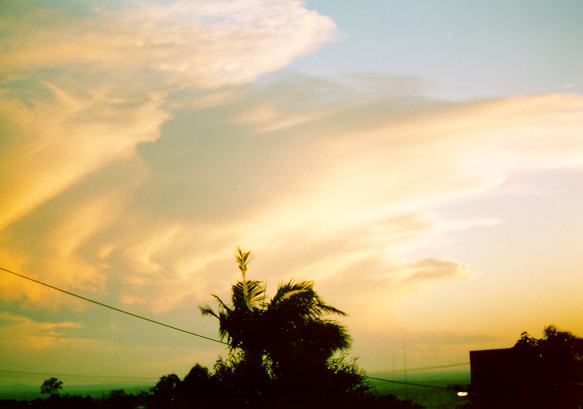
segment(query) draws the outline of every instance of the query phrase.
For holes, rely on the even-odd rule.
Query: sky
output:
[[[211,293],[228,298],[230,285],[239,278],[233,257],[237,245],[254,252],[248,277],[266,282],[268,294],[287,279],[311,279],[324,300],[349,314],[343,321],[354,340],[350,354],[368,372],[468,362],[469,350],[510,347],[524,330],[538,337],[549,323],[583,336],[583,248],[583,42],[583,4],[578,1],[436,1],[234,0],[30,1],[2,0],[0,10],[0,266],[77,293],[210,337],[217,337],[217,323],[199,314],[198,305],[212,302]],[[209,366],[226,351],[223,346],[117,314],[0,271],[0,370],[152,378],[173,372],[183,377],[196,362]],[[17,375],[3,374],[0,382],[20,381]]]

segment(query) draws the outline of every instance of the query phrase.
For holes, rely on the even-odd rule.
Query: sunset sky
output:
[[[265,281],[270,294],[280,282],[292,279],[312,279],[324,300],[344,311],[353,342],[351,353],[367,371],[467,362],[469,350],[510,347],[524,329],[537,336],[548,323],[583,336],[583,2],[575,0],[455,1],[222,0],[34,1],[4,0],[0,2],[0,265],[68,290],[211,337],[217,337],[217,322],[198,313],[198,305],[212,302],[211,292],[228,298],[230,284],[239,278],[232,256],[237,245],[255,252],[249,278]],[[183,376],[196,361],[209,366],[227,351],[222,346],[94,306],[0,271],[0,370],[156,377],[170,372]]]

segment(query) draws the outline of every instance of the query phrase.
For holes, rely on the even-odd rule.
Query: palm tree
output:
[[[248,263],[252,260],[251,252],[237,248],[235,258],[243,279],[232,286],[231,304],[227,304],[219,296],[212,294],[218,305],[217,311],[208,305],[200,306],[203,315],[211,315],[219,320],[219,336],[228,342],[231,352],[241,351],[242,355],[240,367],[257,377],[260,370],[266,376],[270,376],[288,389],[291,384],[314,383],[314,378],[321,378],[328,369],[327,363],[334,353],[350,347],[350,338],[344,326],[335,321],[326,319],[325,315],[334,314],[342,316],[347,314],[325,303],[316,292],[312,281],[292,281],[280,285],[275,295],[269,302],[265,302],[265,286],[259,281],[247,280]]]
[[[244,251],[238,247],[235,256],[235,260],[242,275],[242,281],[238,281],[232,287],[231,306],[214,293],[213,295],[219,307],[216,311],[208,305],[201,306],[200,310],[203,315],[211,315],[219,320],[219,334],[222,339],[227,341],[231,351],[238,350],[242,351],[244,355],[243,360],[254,366],[261,366],[263,352],[263,348],[258,338],[261,334],[261,319],[264,309],[263,303],[265,290],[262,283],[254,280],[248,282],[246,275],[252,256],[250,251]]]

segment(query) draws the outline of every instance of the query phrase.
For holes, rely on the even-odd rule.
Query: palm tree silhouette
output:
[[[216,299],[218,306],[217,311],[207,305],[200,306],[200,310],[203,315],[211,315],[219,320],[219,336],[228,342],[231,351],[238,350],[242,351],[243,355],[241,364],[253,373],[261,370],[264,351],[264,345],[258,340],[262,331],[261,320],[264,310],[263,302],[265,290],[262,283],[254,280],[250,281],[246,279],[248,264],[252,258],[251,251],[244,251],[238,247],[234,256],[242,276],[242,281],[238,281],[232,286],[231,305],[228,304],[215,294],[212,295]]]
[[[262,371],[287,388],[292,384],[311,382],[316,378],[320,378],[328,371],[327,362],[335,352],[348,348],[350,344],[350,338],[344,326],[333,320],[325,319],[325,315],[334,314],[342,316],[347,315],[333,306],[326,304],[316,292],[312,281],[291,281],[280,285],[271,301],[265,302],[265,286],[259,281],[247,280],[248,263],[252,260],[252,253],[237,248],[235,258],[243,279],[232,286],[231,305],[224,302],[219,296],[212,294],[218,305],[217,311],[208,305],[200,306],[203,315],[211,315],[219,320],[219,336],[228,342],[231,351],[242,351],[241,365],[251,372]]]

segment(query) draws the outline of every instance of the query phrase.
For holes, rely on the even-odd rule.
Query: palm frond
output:
[[[300,294],[304,293],[313,289],[314,282],[310,281],[305,281],[295,282],[293,280],[279,285],[278,289],[274,297],[272,298],[271,303],[272,305],[276,306],[280,303]]]
[[[238,247],[237,247],[235,255],[235,260],[241,273],[242,277],[242,294],[244,303],[248,305],[248,287],[246,277],[248,267],[248,263],[252,260],[252,255],[251,251],[245,251]]]
[[[206,316],[209,315],[219,319],[219,315],[208,305],[201,305],[200,307],[199,305],[199,310],[201,313],[201,314]]]
[[[264,299],[265,288],[262,282],[253,280],[255,281],[247,281],[247,291],[248,289],[247,297],[248,305],[251,307],[257,307],[261,305]]]
[[[232,310],[220,297],[215,294],[212,294],[212,297],[218,302],[219,306],[219,311],[223,310],[227,311],[231,311]]]
[[[258,308],[262,307],[264,298],[265,289],[263,283],[259,281],[254,280],[245,282],[239,281],[232,286],[232,302],[235,309],[239,308],[246,309]]]
[[[235,254],[235,260],[237,264],[239,269],[243,275],[243,279],[245,280],[245,274],[247,270],[248,263],[253,259],[253,256],[251,251],[245,251],[243,250],[239,247],[237,247]]]
[[[318,308],[324,313],[329,314],[334,314],[344,316],[348,315],[347,314],[341,310],[338,309],[328,304],[325,304],[323,300],[318,296],[317,297]]]
[[[325,303],[314,290],[314,283],[311,281],[300,281],[298,282],[290,281],[280,285],[275,295],[268,306],[268,309],[273,310],[281,309],[284,310],[294,310],[296,315],[302,316],[311,320],[316,320],[327,314],[334,314],[343,316],[347,315],[342,311]]]

